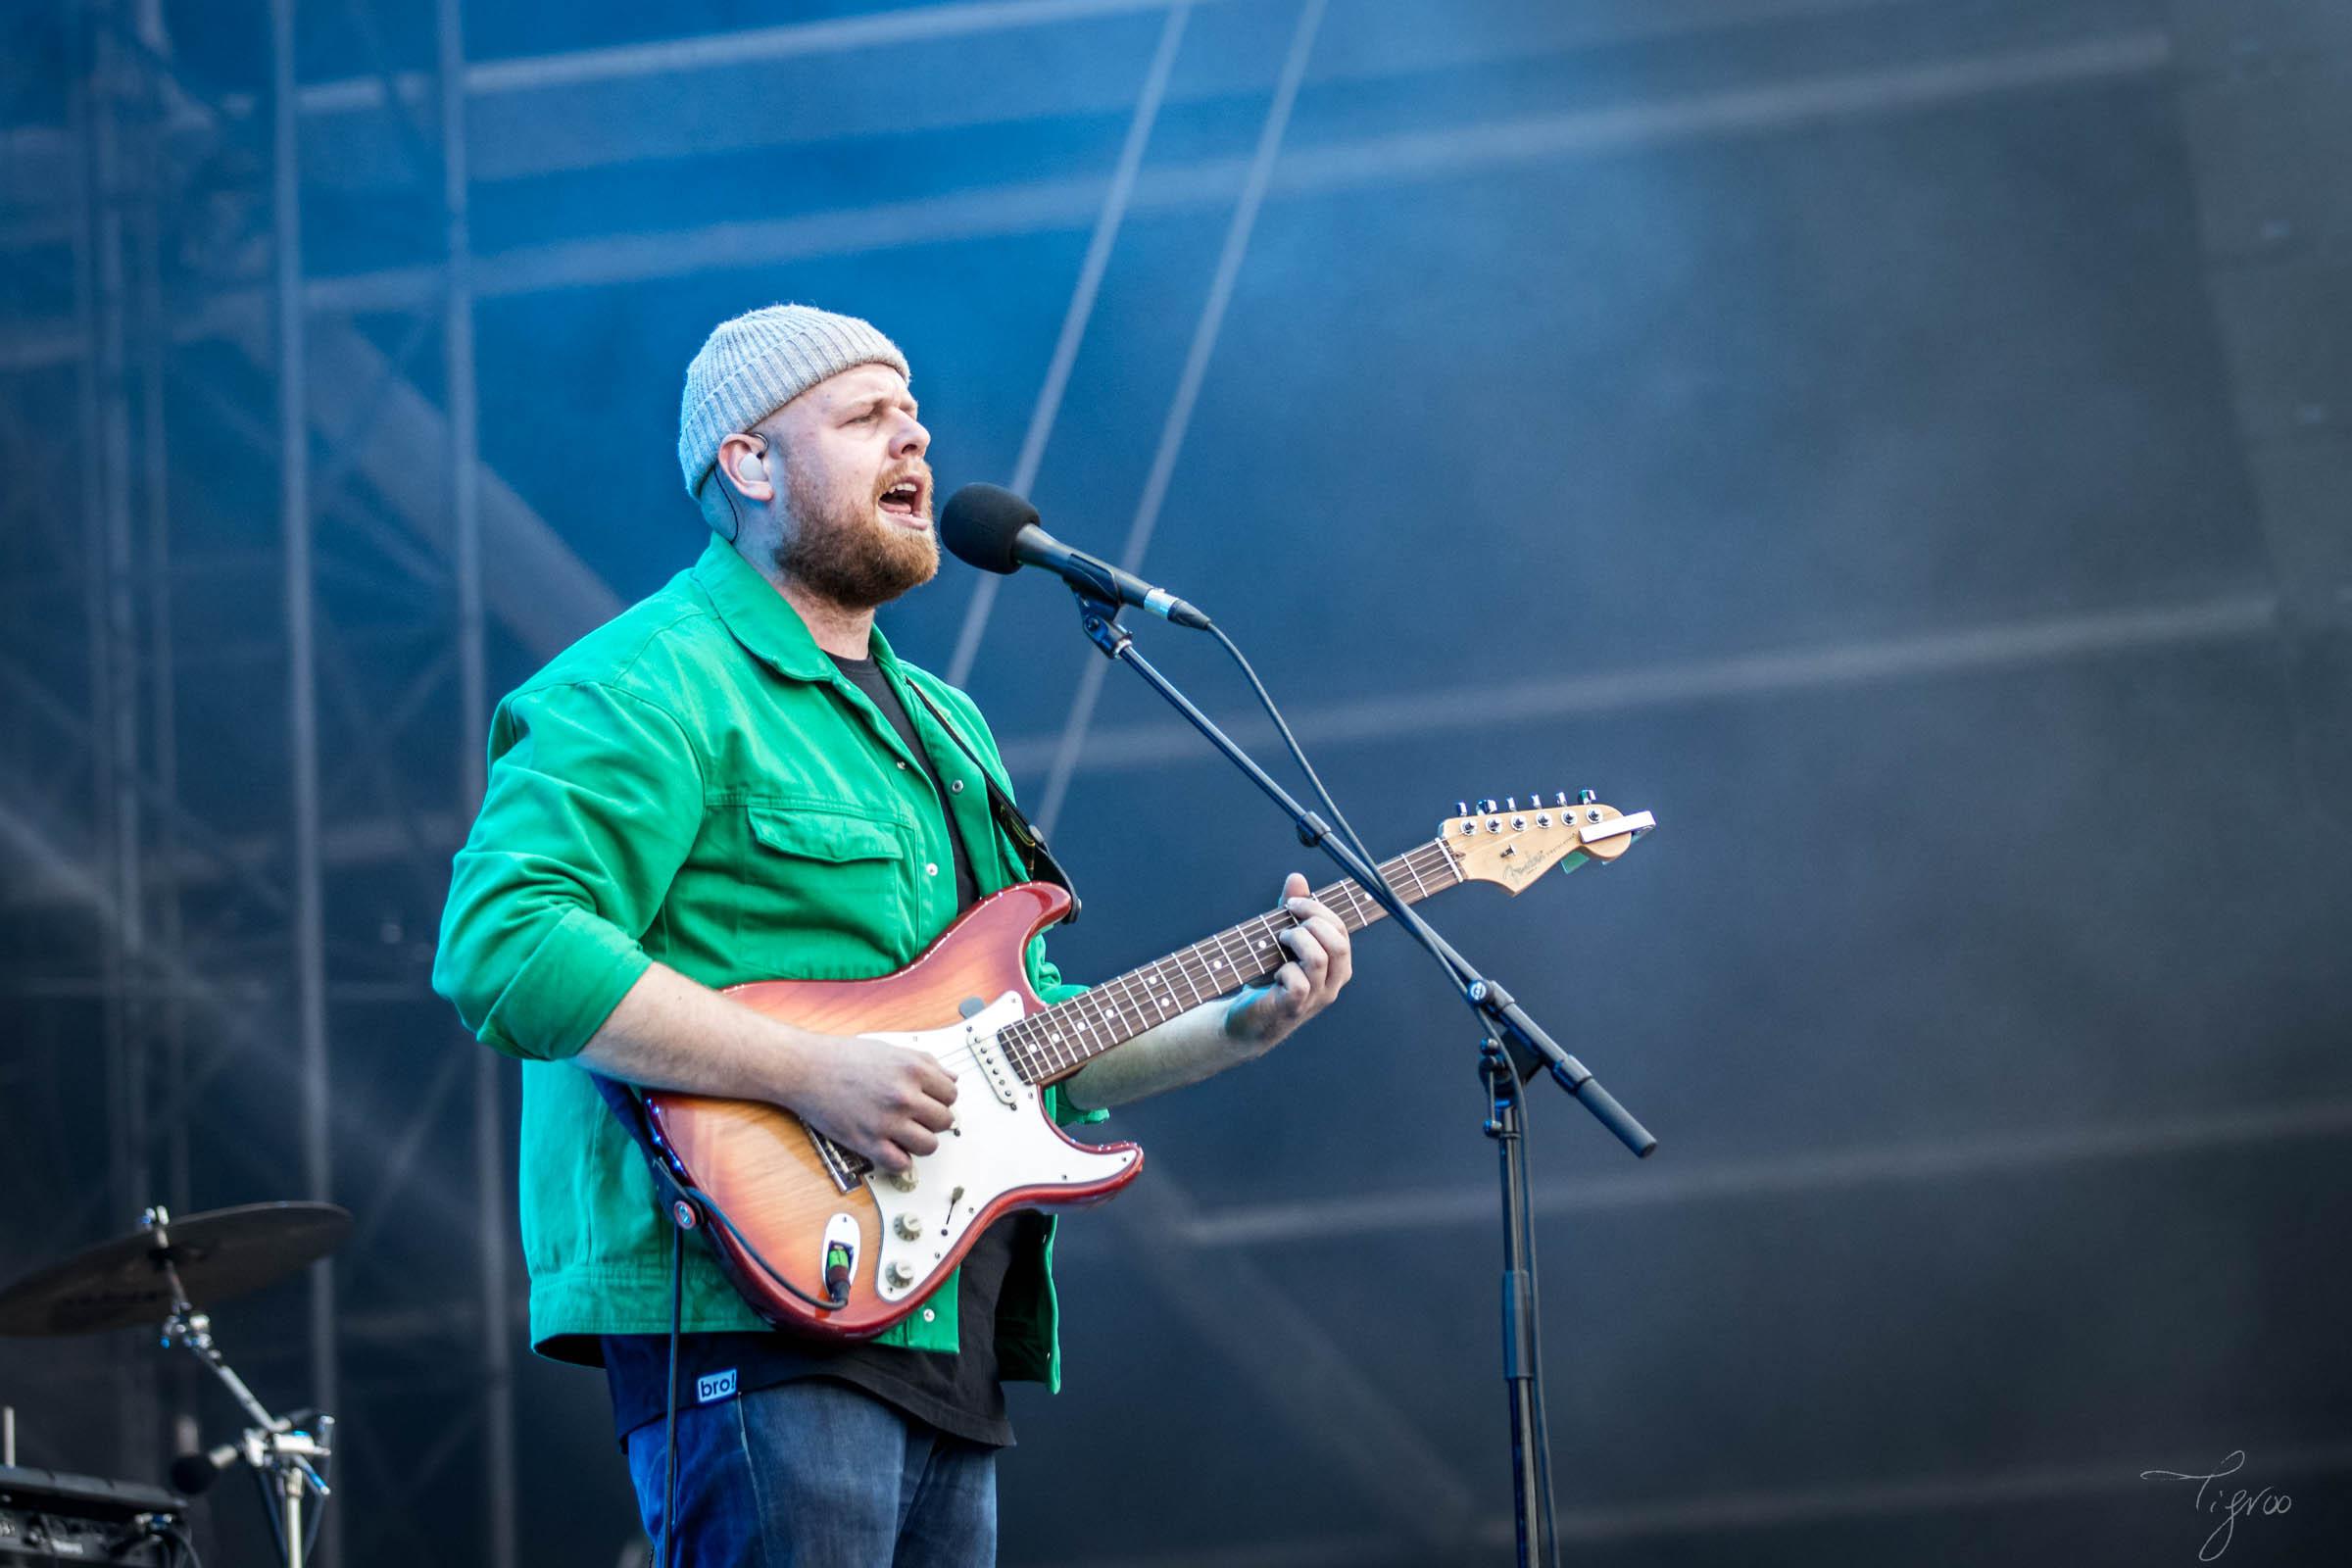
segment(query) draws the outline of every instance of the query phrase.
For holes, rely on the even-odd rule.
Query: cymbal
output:
[[[174,1304],[163,1262],[173,1264],[190,1302],[203,1307],[252,1292],[291,1275],[334,1250],[351,1232],[354,1216],[341,1206],[323,1202],[265,1202],[228,1207],[174,1219],[168,1223],[169,1252],[159,1250],[150,1232],[142,1230],[99,1244],[0,1290],[0,1336],[26,1337],[83,1334],[135,1325],[158,1326]]]

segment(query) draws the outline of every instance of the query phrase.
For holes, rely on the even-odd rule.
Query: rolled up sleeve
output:
[[[640,945],[699,829],[703,789],[700,765],[682,727],[662,708],[610,686],[586,683],[534,688],[508,698],[494,719],[485,800],[466,843],[456,856],[432,983],[481,1041],[512,1055],[545,1059],[568,1057],[584,1046],[652,962]]]

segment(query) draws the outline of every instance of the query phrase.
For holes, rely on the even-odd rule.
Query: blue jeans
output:
[[[677,1422],[679,1529],[675,1562],[682,1568],[989,1568],[996,1560],[996,1449],[937,1432],[852,1386],[809,1377],[761,1389],[711,1405],[681,1404]],[[631,1432],[627,1445],[629,1468],[647,1532],[661,1545],[665,1476],[664,1424],[658,1419]]]

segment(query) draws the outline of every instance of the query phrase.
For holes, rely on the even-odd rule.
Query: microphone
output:
[[[1039,566],[1055,573],[1079,590],[1147,610],[1175,624],[1194,629],[1210,629],[1210,617],[1185,601],[1093,556],[1063,544],[1042,528],[1035,506],[1010,491],[983,482],[961,486],[946,503],[939,519],[939,536],[950,552],[970,565],[1000,574],[1010,574],[1024,564]]]
[[[194,1496],[211,1488],[224,1471],[244,1458],[245,1448],[242,1443],[227,1443],[207,1450],[184,1453],[174,1458],[169,1469],[173,1490],[186,1496]],[[300,1429],[318,1416],[316,1410],[304,1407],[281,1419],[276,1429],[282,1432]]]

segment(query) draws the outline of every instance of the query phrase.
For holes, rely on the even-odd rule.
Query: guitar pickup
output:
[[[967,1027],[966,1033],[972,1057],[996,1099],[1007,1108],[1017,1105],[1018,1086],[1010,1065],[1000,1049],[993,1032],[984,1035]]]

